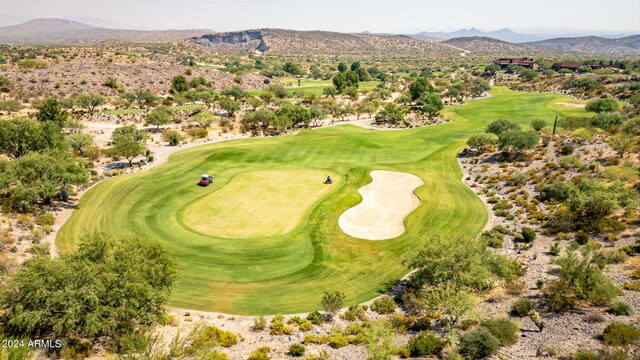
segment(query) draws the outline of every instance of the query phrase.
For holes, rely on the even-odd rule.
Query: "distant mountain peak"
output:
[[[26,32],[42,32],[55,31],[78,30],[86,30],[97,29],[99,28],[89,25],[68,19],[54,18],[38,18],[40,19],[35,19],[16,25],[9,27],[16,30]]]

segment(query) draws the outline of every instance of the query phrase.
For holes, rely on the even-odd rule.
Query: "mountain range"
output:
[[[640,55],[640,35],[612,38],[594,36],[582,37],[564,37],[548,39],[535,35],[517,33],[509,29],[487,32],[472,28],[449,33],[441,32],[423,32],[413,35],[360,33],[352,34],[324,31],[304,31],[273,29],[220,33],[207,29],[177,30],[138,30],[97,18],[82,18],[98,26],[68,19],[48,18],[30,20],[16,25],[0,27],[0,43],[86,46],[107,40],[134,42],[171,42],[189,39],[194,44],[222,51],[269,51],[273,53],[373,54],[400,55],[414,54],[440,56],[449,56],[460,51],[481,54],[524,55],[545,52],[626,54]]]
[[[92,26],[81,22],[66,19],[52,18],[44,18],[42,19],[35,19],[16,25],[0,27],[0,43],[19,44],[75,45],[90,45],[107,40],[112,40],[134,42],[170,42],[184,39],[195,36],[199,36],[213,32],[213,30],[203,29],[181,30],[139,30],[115,29]]]
[[[632,34],[623,33],[615,34],[610,32],[600,31],[587,31],[571,29],[540,29],[540,32],[517,32],[508,28],[492,31],[483,31],[473,27],[469,29],[461,29],[456,31],[448,32],[436,31],[438,32],[429,32],[425,31],[415,34],[415,36],[426,38],[432,38],[436,40],[445,40],[462,37],[488,37],[512,43],[526,43],[539,41],[558,38],[580,37],[595,36],[612,39],[625,37]]]

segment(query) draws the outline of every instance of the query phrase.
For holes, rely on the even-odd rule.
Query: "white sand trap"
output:
[[[372,182],[364,186],[358,190],[362,197],[361,203],[343,212],[338,220],[340,228],[347,234],[353,237],[368,240],[382,240],[394,238],[405,232],[404,218],[420,205],[420,199],[413,193],[414,189],[422,185],[423,181],[415,175],[399,172],[376,170],[371,172]]]
[[[585,108],[586,104],[576,103],[562,102],[558,102],[555,104],[567,106],[569,107],[580,108]]]

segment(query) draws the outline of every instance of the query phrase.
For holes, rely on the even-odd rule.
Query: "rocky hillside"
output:
[[[636,55],[640,54],[640,35],[635,35],[616,39],[610,39],[596,36],[569,38],[559,38],[527,43],[530,45],[540,48],[565,52],[593,53],[608,54],[629,54]]]
[[[513,55],[529,54],[537,49],[527,45],[515,44],[488,37],[461,37],[447,40],[441,43],[468,51],[474,54],[490,54]]]
[[[155,30],[151,31],[133,30],[111,29],[95,27],[71,20],[51,18],[52,19],[36,19],[17,25],[4,27],[0,27],[0,43],[13,44],[36,44],[59,45],[92,45],[101,41],[110,40],[115,40],[133,42],[170,42],[210,33],[212,30]]]
[[[167,94],[173,76],[185,73],[185,66],[161,62],[140,60],[135,63],[125,62],[111,62],[104,60],[81,59],[53,65],[46,68],[26,70],[15,67],[6,67],[2,69],[2,73],[11,79],[10,91],[14,96],[31,98],[36,97],[56,96],[65,97],[85,92],[98,92],[104,95],[118,95],[118,90],[104,85],[109,77],[116,79],[117,85],[126,91],[133,91],[137,89],[147,89],[159,94]],[[186,79],[201,76],[211,82],[216,90],[237,85],[234,74],[202,67],[193,67],[191,76]],[[244,74],[240,86],[246,89],[258,89],[264,87],[265,77],[254,74]]]
[[[399,56],[424,55],[442,57],[458,55],[459,50],[433,42],[423,41],[408,36],[400,35],[351,34],[321,31],[300,31],[276,29],[261,29],[248,31],[208,35],[192,38],[191,42],[197,46],[209,48],[214,51],[226,52],[237,51],[258,51],[273,54],[345,55]]]

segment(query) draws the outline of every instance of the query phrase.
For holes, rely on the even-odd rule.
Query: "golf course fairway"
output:
[[[497,119],[511,119],[527,129],[532,119],[541,118],[551,125],[556,115],[586,116],[586,110],[555,104],[559,102],[576,102],[564,96],[546,93],[518,93],[494,86],[491,98],[470,101],[462,106],[444,108],[443,114],[453,121],[445,124],[401,131],[375,131],[349,125],[302,131],[298,135],[237,140],[192,148],[172,155],[167,164],[136,174],[120,176],[101,182],[85,193],[76,210],[57,235],[57,245],[62,253],[72,251],[85,232],[104,231],[118,237],[138,237],[163,244],[175,257],[181,269],[169,305],[183,308],[247,315],[308,312],[320,308],[323,292],[337,290],[346,294],[345,305],[362,302],[377,296],[386,282],[402,277],[409,270],[401,264],[402,254],[423,238],[454,233],[477,236],[487,221],[487,213],[480,199],[462,183],[456,157],[470,135],[483,131],[488,123]],[[413,173],[425,182],[414,191],[423,203],[405,219],[406,232],[395,239],[376,241],[355,239],[343,233],[337,224],[340,214],[360,202],[359,188],[371,181],[369,174],[373,169]],[[210,172],[217,180],[208,187],[196,186],[200,174]],[[336,181],[331,185],[321,185],[325,174],[331,174]],[[260,196],[279,199],[275,207]],[[248,214],[239,213],[252,204],[257,207]],[[317,175],[318,188],[306,182]],[[299,213],[293,213],[290,206],[302,206]],[[252,185],[246,181],[265,175]],[[262,215],[274,225],[265,224]],[[268,188],[264,193],[259,190],[262,185]],[[306,184],[293,184],[298,179]]]

